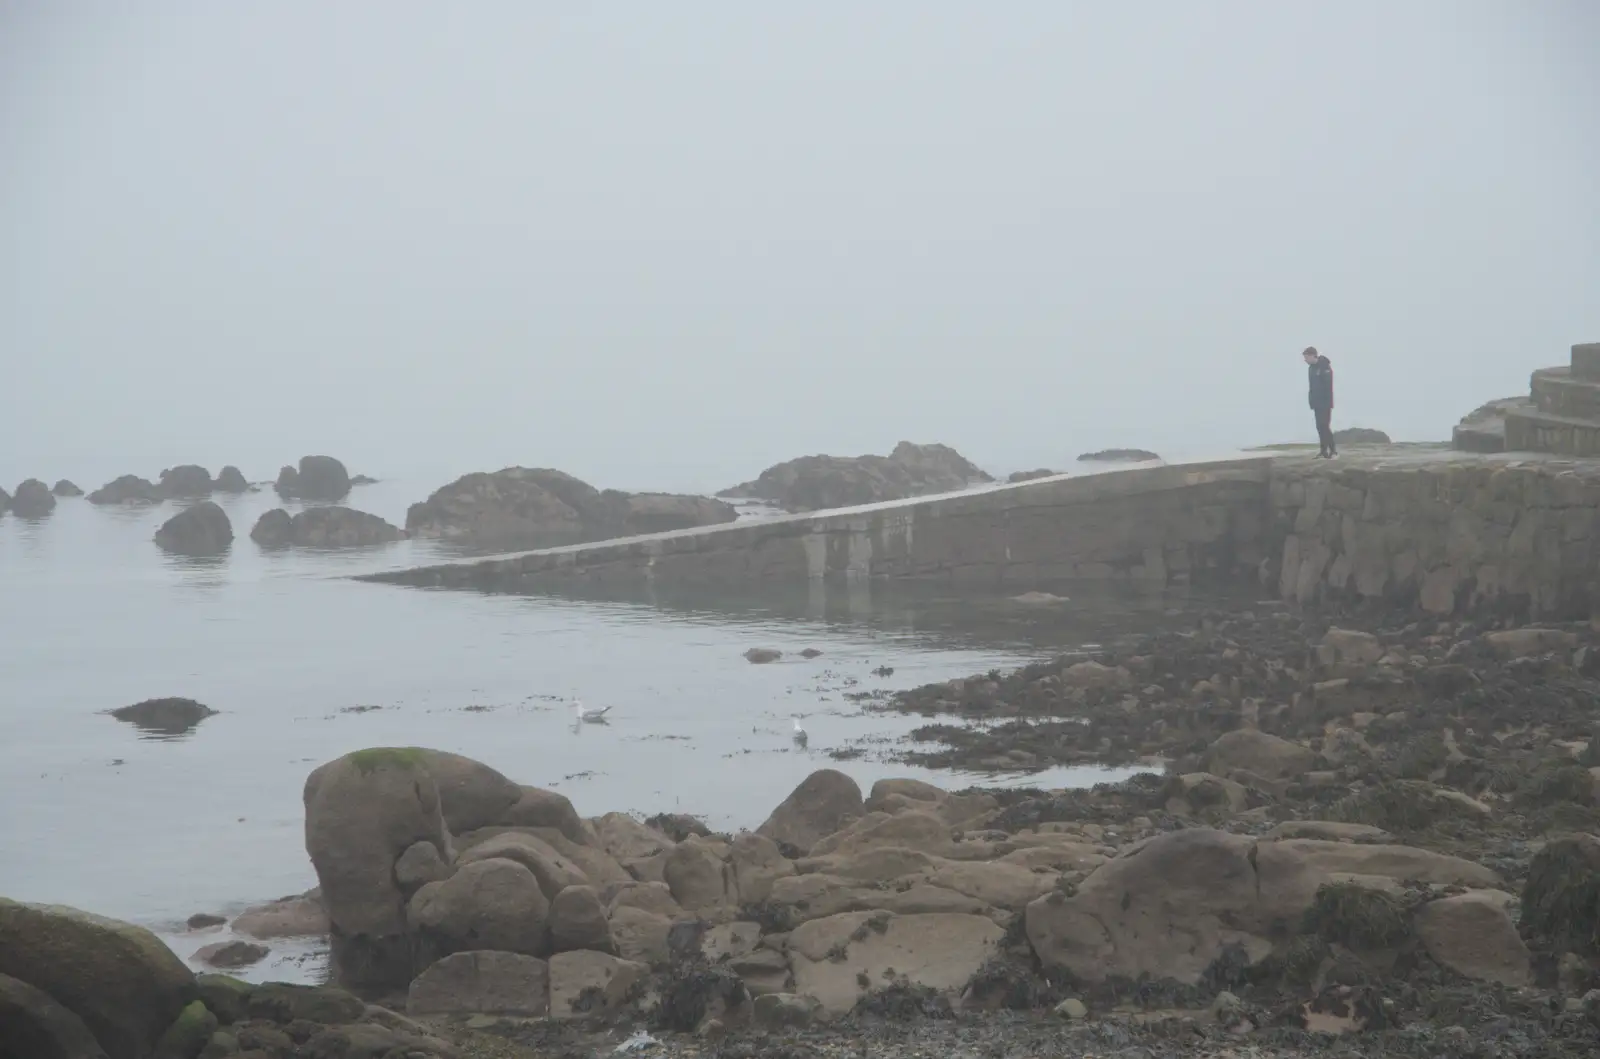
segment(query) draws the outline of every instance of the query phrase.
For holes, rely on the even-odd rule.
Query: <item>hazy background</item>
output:
[[[1525,391],[1527,373],[1600,333],[1600,3],[1569,2],[1065,3],[554,4],[85,2],[0,0],[0,483],[70,475],[85,486],[186,461],[238,464],[256,478],[307,451],[329,451],[366,473],[438,476],[519,463],[562,467],[604,486],[711,489],[799,453],[884,451],[899,438],[950,442],[991,468],[1029,466],[1115,443],[1183,450],[1311,437],[1299,348],[1314,342],[1336,363],[1340,420],[1431,440],[1484,399]]]

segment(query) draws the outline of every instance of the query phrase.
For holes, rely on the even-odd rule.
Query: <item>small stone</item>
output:
[[[1211,1010],[1219,1022],[1229,1021],[1233,1016],[1237,1014],[1242,1005],[1240,999],[1230,991],[1222,991],[1214,999]]]
[[[187,919],[187,927],[192,930],[206,929],[223,925],[226,921],[224,917],[212,914],[198,913]]]
[[[258,963],[268,955],[270,950],[266,946],[244,941],[233,941],[204,946],[194,953],[194,958],[212,967],[223,969],[246,967]]]
[[[1069,997],[1058,1004],[1054,1010],[1057,1017],[1072,1021],[1079,1021],[1087,1018],[1089,1012],[1084,1002],[1076,998]]]

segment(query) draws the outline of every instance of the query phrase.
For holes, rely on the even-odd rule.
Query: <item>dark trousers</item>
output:
[[[1336,445],[1331,424],[1331,407],[1313,407],[1321,452],[1325,454],[1336,454]]]

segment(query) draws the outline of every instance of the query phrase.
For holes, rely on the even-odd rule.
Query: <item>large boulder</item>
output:
[[[511,860],[528,869],[534,876],[547,899],[552,899],[569,886],[588,885],[591,880],[580,867],[538,836],[520,831],[506,831],[475,843],[461,852],[457,860],[459,866],[486,860],[499,859]]]
[[[1569,949],[1589,957],[1600,957],[1600,836],[1578,833],[1555,836],[1533,857],[1521,896],[1521,924],[1528,936],[1539,940],[1558,950]]]
[[[1135,980],[1143,976],[1194,985],[1224,950],[1237,945],[1252,964],[1271,953],[1274,936],[1296,927],[1313,900],[1322,877],[1282,843],[1266,843],[1201,827],[1163,834],[1135,846],[1092,872],[1071,896],[1056,891],[1028,904],[1024,918],[1027,936],[1045,969],[1063,969],[1081,981],[1098,982],[1114,977]]]
[[[305,894],[290,896],[246,909],[230,925],[235,933],[260,940],[293,937],[326,937],[330,931],[329,919],[321,898],[320,890],[314,890]]]
[[[166,551],[191,556],[212,556],[221,554],[229,548],[233,539],[232,525],[225,512],[214,502],[202,501],[179,512],[167,520],[157,531],[154,537],[155,543]]]
[[[478,547],[530,547],[731,522],[737,515],[732,506],[709,498],[671,494],[630,494],[613,490],[601,491],[570,475],[553,469],[513,467],[492,473],[480,472],[467,475],[435,491],[426,501],[412,505],[407,514],[406,530],[418,538],[458,540]]]
[[[272,549],[288,547],[292,542],[293,529],[292,518],[286,510],[279,508],[274,508],[263,513],[256,522],[250,533],[251,539],[260,547]]]
[[[110,1059],[146,1059],[169,1026],[198,995],[194,976],[168,947],[148,930],[65,907],[22,904],[0,898],[0,973],[43,992],[82,1021]]]
[[[609,1015],[621,1010],[633,999],[636,988],[643,985],[649,973],[647,966],[597,952],[580,950],[554,955],[550,961],[550,1015],[559,1018]]]
[[[249,491],[249,483],[240,470],[235,465],[226,465],[219,472],[213,486],[215,491],[236,494],[240,494]]]
[[[501,822],[515,826],[553,829],[571,841],[581,843],[587,841],[587,835],[582,821],[570,800],[564,795],[538,787],[523,786],[519,797],[502,813]]]
[[[760,835],[806,852],[821,839],[838,831],[865,811],[861,789],[854,779],[836,770],[824,769],[812,773],[780,804],[757,830]]]
[[[519,801],[523,790],[498,771],[482,763],[458,754],[421,748],[422,763],[432,776],[439,791],[443,815],[452,834],[461,834],[506,821],[504,817],[508,810]]]
[[[347,496],[351,488],[351,479],[343,463],[332,456],[308,455],[301,458],[296,468],[284,467],[274,487],[282,498],[324,502],[336,502]]]
[[[584,949],[612,953],[616,952],[605,910],[595,889],[589,886],[573,885],[560,891],[550,905],[549,922],[551,952],[563,952]]]
[[[1429,902],[1417,911],[1415,918],[1416,931],[1426,950],[1436,961],[1464,977],[1515,987],[1531,984],[1530,954],[1508,912],[1508,908],[1516,899],[1510,894],[1492,890],[1475,890]]]
[[[70,480],[60,478],[50,490],[56,497],[69,498],[80,497],[84,495],[84,491]]]
[[[545,960],[522,954],[497,951],[465,951],[449,955],[429,966],[409,986],[406,1012],[411,1015],[462,1014],[473,1013],[535,1017],[544,1016],[548,1012],[549,968]]]
[[[992,477],[948,446],[937,444],[920,445],[901,441],[889,456],[868,455],[856,457],[806,456],[769,467],[758,478],[721,492],[720,497],[766,500],[793,512],[850,506],[958,490],[977,483],[993,481]]]
[[[44,992],[20,980],[0,974],[0,1038],[7,1050],[1,1054],[22,1059],[107,1059],[106,1053],[83,1021]]]
[[[432,842],[442,853],[450,848],[438,787],[427,767],[427,756],[416,748],[376,748],[353,753],[316,768],[307,779],[304,792],[306,847],[318,876],[323,904],[329,915],[334,980],[355,988],[402,988],[412,977],[411,943],[407,933],[406,898],[393,872],[398,859],[416,842]]]
[[[180,465],[162,471],[160,475],[159,488],[165,496],[172,498],[203,498],[209,496],[215,487],[208,469],[197,465]]]
[[[11,501],[12,512],[23,518],[41,518],[53,512],[57,502],[49,487],[42,481],[35,479],[28,479],[19,484]]]
[[[139,503],[158,503],[165,498],[162,490],[154,484],[138,476],[129,474],[118,478],[89,494],[88,502],[99,505]]]
[[[484,949],[542,956],[548,951],[547,928],[551,906],[532,871],[520,863],[499,857],[460,864],[450,878],[423,886],[412,898],[406,915],[414,932],[417,955],[436,959],[455,952]]]
[[[927,988],[951,996],[958,994],[978,970],[997,955],[1005,930],[987,917],[957,914],[893,915],[879,911],[845,913],[804,923],[789,935],[787,945],[796,993],[816,998],[825,1014],[836,1016],[849,1012],[862,996],[874,989],[898,983]]]
[[[378,516],[341,506],[320,506],[306,509],[294,515],[289,521],[288,543],[299,547],[334,548],[378,545],[404,539],[407,534]]]

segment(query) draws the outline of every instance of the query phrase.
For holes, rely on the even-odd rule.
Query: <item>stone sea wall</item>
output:
[[[1042,583],[1077,580],[1138,582],[1156,587],[1232,579],[1253,574],[1259,564],[1269,460],[1257,459],[1051,478],[943,497],[889,503],[816,516],[796,516],[375,575],[366,579],[422,586],[534,591],[570,580],[723,583],[817,579],[915,579],[1030,588]]]
[[[1437,614],[1495,612],[1550,618],[1588,618],[1596,598],[1596,564],[1600,557],[1600,467],[1586,462],[1472,458],[1372,467],[1284,462],[1274,466],[1269,489],[1271,513],[1265,576],[1284,599],[1308,604],[1338,598],[1380,600]]]
[[[1090,580],[1176,590],[1192,585],[1261,586],[1288,601],[1306,604],[1363,600],[1438,614],[1491,612],[1531,618],[1587,618],[1600,595],[1600,461],[1440,452],[1396,451],[1330,461],[1285,457],[1123,470],[1087,476],[1046,478],[961,494],[672,533],[373,575],[368,580],[432,587],[535,592],[572,584],[638,583],[695,585],[904,580],[1026,591]]]

